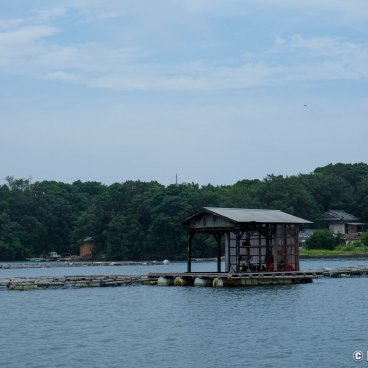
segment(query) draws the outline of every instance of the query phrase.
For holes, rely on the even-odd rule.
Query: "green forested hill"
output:
[[[177,221],[204,206],[280,209],[284,211],[315,222],[323,211],[330,209],[342,209],[368,221],[368,165],[364,163],[357,164],[338,164],[317,168],[313,173],[287,177],[270,175],[263,180],[242,180],[233,185],[219,186],[208,185],[202,186],[193,183],[164,186],[156,182],[129,181],[108,186],[97,182],[75,182],[71,184],[52,181],[45,181],[32,183],[24,179],[7,178],[7,184],[0,186],[0,260],[16,260],[54,250],[59,253],[78,252],[78,241],[89,236],[94,237],[96,253],[104,254],[111,259],[177,259],[184,258],[186,251],[186,234]],[[214,245],[212,239],[205,237],[196,237],[195,256],[214,256]]]

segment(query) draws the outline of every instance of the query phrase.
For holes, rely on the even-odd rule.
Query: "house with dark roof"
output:
[[[330,210],[322,214],[321,221],[327,224],[331,233],[336,234],[334,235],[340,234],[344,236],[347,240],[351,240],[356,238],[360,236],[363,231],[365,230],[366,224],[359,221],[359,218],[342,210]]]
[[[238,272],[283,271],[299,271],[299,225],[311,222],[278,210],[205,207],[181,221],[188,233],[188,255],[187,272],[191,272],[192,254],[192,238],[197,234],[208,234],[213,235],[217,243],[217,272],[222,272],[221,267],[222,245],[224,245],[225,261],[225,272],[234,273]]]

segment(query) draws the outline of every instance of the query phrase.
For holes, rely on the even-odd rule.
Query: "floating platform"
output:
[[[237,287],[263,285],[278,285],[311,283],[318,275],[314,271],[310,272],[267,272],[245,273],[209,273],[205,272],[199,273],[152,273],[148,274],[148,278],[152,284],[160,286],[199,286],[222,287]]]
[[[357,266],[355,267],[347,267],[329,268],[325,268],[322,270],[316,271],[319,276],[326,277],[338,278],[343,277],[363,277],[368,276],[368,266]]]
[[[188,273],[151,273],[147,275],[99,275],[77,276],[50,277],[46,276],[34,277],[24,277],[6,278],[0,279],[0,289],[17,290],[30,290],[41,289],[64,288],[106,287],[136,285],[180,286],[228,287],[244,287],[262,285],[283,285],[311,283],[316,278],[368,277],[368,266],[362,266],[360,267],[351,267],[327,268],[319,270],[280,272],[231,273],[200,272]]]
[[[363,277],[368,276],[368,267],[362,266],[360,267],[351,267],[331,268],[318,270],[304,271],[278,272],[233,273],[209,273],[205,272],[199,273],[151,273],[147,276],[151,283],[160,286],[192,286],[227,287],[238,287],[262,285],[283,285],[311,283],[316,278],[326,277],[330,278],[351,277]]]
[[[147,276],[139,275],[91,275],[87,276],[75,276],[53,277],[21,277],[6,279],[0,279],[0,288],[6,288],[10,290],[28,290],[54,288],[75,288],[100,287],[125,286],[135,284],[142,284],[145,282],[149,282]]]

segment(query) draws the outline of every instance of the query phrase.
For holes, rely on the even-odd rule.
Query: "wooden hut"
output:
[[[217,272],[222,272],[221,267],[222,246],[223,238],[225,245],[225,272],[273,272],[299,270],[299,225],[311,222],[278,210],[203,207],[200,211],[180,221],[188,231],[188,251],[187,272],[191,273],[192,255],[192,239],[195,234],[212,234],[216,240],[218,249],[217,260]]]
[[[83,257],[88,258],[92,257],[93,251],[93,238],[91,237],[87,237],[81,241],[80,248],[80,257]]]

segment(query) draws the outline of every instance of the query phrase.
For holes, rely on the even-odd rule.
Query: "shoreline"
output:
[[[339,253],[337,254],[300,254],[300,259],[324,259],[335,258],[339,259],[348,258],[368,258],[368,253]]]
[[[10,269],[33,268],[47,268],[70,267],[84,267],[107,266],[125,266],[148,265],[167,265],[164,261],[107,261],[70,261],[66,262],[62,261],[38,262],[27,261],[1,262],[0,260],[0,269]]]
[[[55,262],[45,262],[13,261],[15,262],[0,261],[0,269],[11,269],[34,268],[48,268],[71,267],[76,267],[117,266],[132,266],[141,265],[139,266],[165,265],[170,264],[163,261],[91,261]],[[368,253],[340,253],[336,254],[300,254],[300,259],[351,259],[368,258]],[[207,262],[216,262],[217,258],[196,258],[191,261],[196,263]],[[175,260],[174,263],[179,262],[186,262],[186,260]]]

